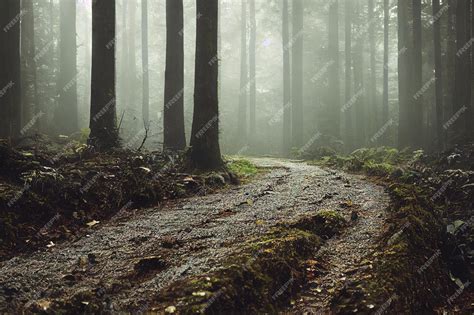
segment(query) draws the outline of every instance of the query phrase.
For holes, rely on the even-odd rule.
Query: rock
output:
[[[149,273],[155,271],[159,271],[157,272],[164,270],[166,267],[166,262],[160,257],[162,256],[151,256],[139,260],[134,266],[134,270],[136,274],[141,275]]]

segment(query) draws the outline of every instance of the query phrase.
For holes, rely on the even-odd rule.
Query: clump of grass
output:
[[[259,171],[259,170],[256,165],[249,161],[249,160],[241,158],[230,158],[232,159],[228,159],[227,164],[228,169],[235,174],[240,178],[242,178],[246,179],[255,176]]]

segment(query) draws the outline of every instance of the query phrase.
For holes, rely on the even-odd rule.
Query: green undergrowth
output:
[[[241,179],[245,180],[250,178],[258,174],[260,170],[257,166],[248,160],[243,158],[231,157],[233,158],[227,158],[227,168]]]
[[[189,278],[178,282],[163,290],[157,298],[152,310],[160,313],[165,312],[175,312],[181,314],[196,314],[200,313],[213,314],[235,314],[274,313],[283,307],[288,306],[291,300],[296,294],[305,277],[304,261],[310,257],[322,244],[323,238],[338,233],[345,225],[345,220],[334,211],[321,211],[317,215],[303,219],[293,224],[277,226],[264,235],[247,242],[236,253],[232,254],[219,270],[208,274]]]
[[[370,267],[371,273],[367,278],[353,282],[337,293],[332,302],[333,311],[339,314],[357,313],[362,314],[370,314],[375,312],[416,313],[432,312],[434,308],[448,300],[448,292],[451,285],[448,275],[448,269],[443,259],[446,255],[444,242],[446,238],[445,226],[442,220],[442,209],[432,203],[433,192],[427,187],[418,184],[415,180],[417,173],[413,168],[423,155],[421,151],[411,152],[382,147],[378,148],[360,149],[347,156],[336,156],[326,157],[312,163],[320,165],[339,168],[351,172],[370,175],[376,181],[386,186],[392,200],[388,213],[388,227],[379,241],[377,250],[362,263]]]

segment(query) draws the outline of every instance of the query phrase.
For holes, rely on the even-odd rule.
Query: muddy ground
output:
[[[323,209],[338,210],[351,225],[348,231],[338,238],[327,243],[324,250],[333,256],[327,263],[338,264],[338,268],[332,271],[335,277],[362,261],[383,226],[384,210],[389,202],[383,188],[360,177],[297,162],[264,158],[253,160],[256,164],[270,169],[250,183],[239,187],[230,188],[212,195],[165,202],[160,207],[134,211],[129,209],[119,213],[106,223],[100,223],[90,228],[90,232],[78,240],[42,249],[34,254],[15,257],[0,264],[0,311],[12,312],[24,310],[49,311],[81,306],[85,312],[91,299],[102,298],[110,311],[125,310],[138,312],[147,310],[158,292],[169,284],[189,276],[208,272],[221,268],[223,260],[246,240],[266,232],[272,227],[282,222],[292,222]],[[310,302],[310,306],[326,307],[332,290],[331,280],[321,287],[322,297]],[[301,306],[295,305],[294,313],[307,306],[304,299]]]

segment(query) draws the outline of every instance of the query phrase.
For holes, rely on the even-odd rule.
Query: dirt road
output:
[[[388,204],[388,198],[383,188],[359,177],[293,161],[265,158],[253,159],[256,164],[270,169],[248,184],[223,190],[216,194],[168,202],[154,208],[138,210],[125,210],[108,222],[102,222],[91,228],[89,234],[76,241],[63,243],[26,256],[16,257],[0,264],[0,311],[15,312],[27,309],[43,309],[51,311],[78,303],[87,307],[91,298],[102,298],[110,311],[125,310],[139,312],[147,310],[153,295],[170,283],[188,276],[208,272],[220,267],[223,260],[245,240],[265,232],[279,222],[296,221],[302,217],[322,209],[338,210],[352,224],[343,235],[329,241],[315,256],[323,259],[329,270],[327,274],[314,279],[318,294],[304,294],[303,299],[289,312],[302,314],[309,308],[315,312],[325,310],[334,288],[342,281],[343,274],[363,259],[370,250],[383,225],[384,211]],[[358,219],[351,221],[352,208],[347,206],[348,202],[358,207]]]

